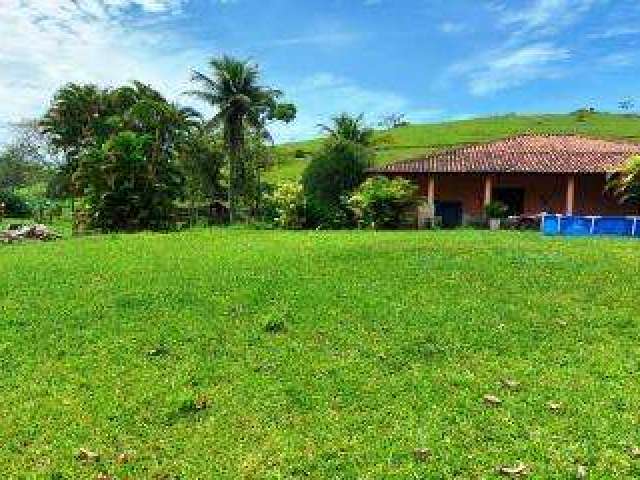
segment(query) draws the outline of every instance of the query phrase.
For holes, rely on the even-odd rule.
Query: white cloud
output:
[[[575,23],[597,3],[602,0],[532,0],[527,8],[519,9],[510,9],[504,5],[493,8],[500,13],[499,21],[504,26],[516,28],[516,35],[541,35],[554,34],[566,27]]]
[[[202,54],[186,49],[177,53],[167,53],[174,39],[164,34],[155,33],[151,30],[136,30],[125,27],[123,10],[133,6],[155,14],[175,13],[181,6],[183,0],[0,0],[0,71],[0,118],[4,123],[38,115],[46,110],[49,101],[56,89],[68,82],[88,82],[103,85],[116,85],[135,79],[150,83],[173,99],[186,89],[190,67],[202,61]],[[4,140],[0,131],[0,141]]]
[[[494,51],[475,59],[454,65],[448,72],[450,76],[462,77],[467,84],[470,93],[477,96],[483,96],[507,89],[517,87],[526,83],[541,79],[558,78],[563,72],[558,66],[572,56],[566,48],[557,47],[549,43],[536,43],[524,46],[505,50]]]
[[[589,34],[588,37],[594,39],[609,39],[624,36],[634,36],[640,34],[640,27],[636,26],[616,26],[600,32]]]

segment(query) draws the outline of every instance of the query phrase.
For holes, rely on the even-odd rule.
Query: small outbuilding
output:
[[[372,174],[406,177],[417,183],[422,193],[428,200],[431,216],[440,217],[444,227],[451,227],[479,221],[484,217],[484,207],[493,201],[500,201],[508,207],[510,215],[534,215],[542,212],[575,215],[638,215],[637,209],[627,205],[621,205],[606,188],[608,179],[635,154],[640,154],[640,144],[605,140],[576,135],[520,135],[489,143],[468,145],[436,152],[424,157],[369,169]]]

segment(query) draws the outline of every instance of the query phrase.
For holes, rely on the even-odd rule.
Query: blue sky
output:
[[[70,80],[113,86],[135,78],[149,82],[180,103],[198,105],[180,93],[188,89],[190,68],[205,68],[207,57],[227,53],[257,61],[264,73],[264,82],[282,89],[299,108],[299,119],[290,126],[274,128],[278,140],[302,139],[318,134],[316,125],[339,111],[364,112],[372,124],[386,113],[403,112],[414,122],[436,121],[507,112],[565,112],[587,105],[614,111],[619,100],[640,94],[637,78],[640,61],[640,1],[634,0],[177,0],[0,0],[0,123],[40,115],[56,88]],[[0,139],[7,140],[6,128]]]

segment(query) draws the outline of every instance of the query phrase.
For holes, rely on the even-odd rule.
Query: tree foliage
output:
[[[399,228],[410,223],[408,218],[416,206],[418,188],[408,180],[402,178],[392,179],[380,176],[367,179],[349,199],[349,205],[353,210],[361,226],[379,229]]]
[[[640,204],[640,156],[635,155],[631,157],[628,161],[614,177],[610,180],[608,187],[622,203]]]
[[[322,131],[326,133],[330,141],[341,142],[350,142],[367,147],[372,147],[375,142],[374,136],[375,132],[373,129],[365,125],[364,120],[364,115],[353,116],[347,113],[343,113],[332,118],[332,125],[319,125]]]
[[[289,122],[295,118],[296,110],[294,105],[279,103],[282,91],[259,85],[260,72],[257,66],[249,62],[225,56],[209,60],[209,73],[194,71],[191,78],[198,88],[187,93],[201,100],[214,108],[216,112],[207,124],[212,128],[221,127],[229,163],[229,209],[232,222],[237,215],[239,202],[251,203],[250,199],[255,192],[256,179],[258,167],[251,162],[252,156],[247,154],[248,136],[257,135],[262,138],[270,138],[267,129],[267,123],[273,120]]]
[[[366,169],[371,165],[371,151],[363,145],[342,139],[336,139],[326,143],[318,152],[314,154],[303,174],[302,181],[308,200],[309,219],[313,224],[337,227],[350,223],[351,214],[346,205],[346,196],[366,179]]]
[[[59,168],[56,183],[60,194],[87,195],[94,224],[104,230],[151,228],[166,228],[169,222],[173,201],[181,195],[184,180],[177,167],[179,153],[191,131],[197,123],[197,115],[193,110],[181,108],[169,102],[151,87],[139,82],[114,89],[103,89],[90,85],[67,85],[57,92],[50,108],[41,121],[41,127],[48,136],[53,147],[63,154],[66,160]]]

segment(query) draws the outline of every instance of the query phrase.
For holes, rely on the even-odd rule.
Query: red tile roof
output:
[[[490,143],[469,145],[437,152],[415,160],[400,162],[370,169],[371,173],[462,173],[467,172],[490,173],[510,172],[519,173],[604,173],[616,170],[633,154],[640,154],[640,144],[609,141],[574,135],[521,135]]]

